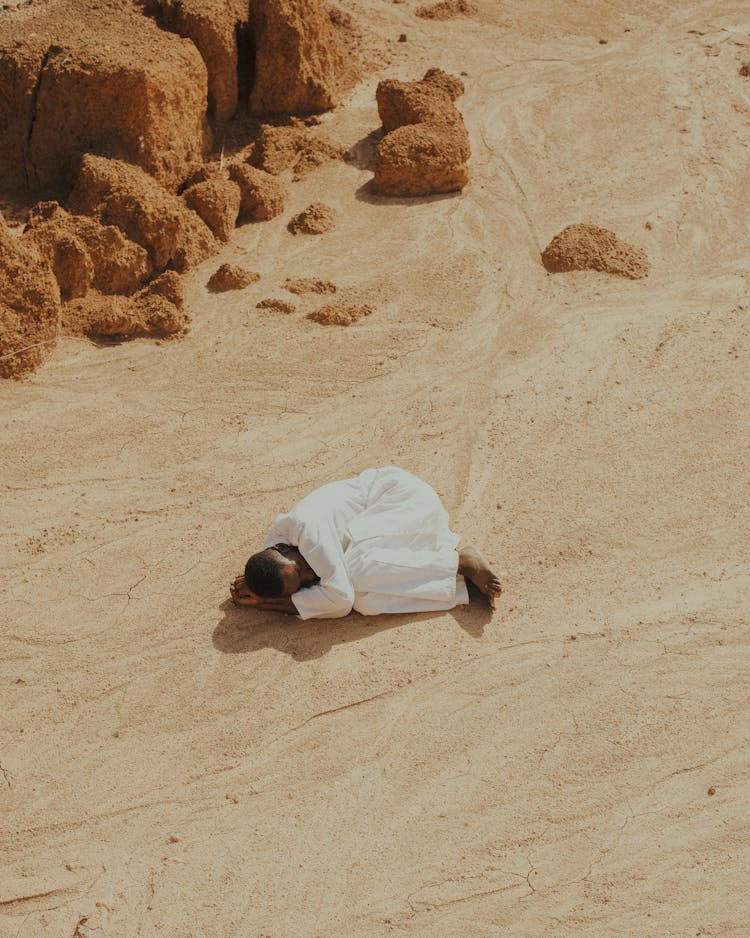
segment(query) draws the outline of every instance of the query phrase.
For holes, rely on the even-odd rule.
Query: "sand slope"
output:
[[[243,230],[186,281],[193,331],[182,341],[101,346],[63,339],[47,366],[22,384],[2,384],[0,652],[0,936],[12,938],[71,938],[75,935],[312,938],[390,935],[436,936],[743,935],[748,925],[748,575],[749,205],[750,81],[736,74],[750,47],[745,3],[641,4],[479,2],[479,14],[446,22],[415,18],[416,2],[392,5],[345,3],[383,63],[320,128],[357,154],[356,162],[328,164],[294,185],[286,214]],[[300,624],[228,605],[226,585],[277,513],[317,484],[391,462],[427,478],[443,496],[456,528],[487,550],[508,584],[494,616],[480,603],[446,614]],[[370,195],[378,78],[414,79],[431,66],[468,73],[459,105],[471,137],[470,183],[462,195],[390,201]],[[555,233],[583,220],[607,228],[648,252],[650,277],[629,282],[594,273],[546,274],[538,255]],[[332,298],[284,292],[287,277],[320,277],[338,284],[337,303],[371,305],[375,312],[349,328],[322,327],[304,316]],[[337,228],[319,237],[293,237],[286,222],[314,200],[336,209]],[[221,261],[259,271],[262,280],[241,293],[210,294],[204,284]],[[294,315],[254,308],[266,296],[295,300]]]

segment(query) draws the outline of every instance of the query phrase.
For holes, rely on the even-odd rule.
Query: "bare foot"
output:
[[[260,598],[250,590],[247,586],[243,575],[239,575],[229,586],[231,598],[235,605],[246,605],[250,606],[259,604]]]
[[[459,550],[459,560],[458,573],[469,580],[488,597],[491,608],[495,608],[496,599],[502,593],[502,587],[500,581],[490,568],[485,558],[476,548],[470,546]]]

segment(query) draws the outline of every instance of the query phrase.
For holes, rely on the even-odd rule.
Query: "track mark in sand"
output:
[[[0,764],[0,772],[2,774],[9,789],[12,789],[11,779],[13,775],[9,771],[5,769],[1,762]]]
[[[291,728],[272,740],[271,744],[275,743],[283,739],[287,736],[301,729],[313,721],[318,718],[347,710],[396,693],[396,692],[402,688],[398,687],[353,702],[319,712],[312,715],[302,722]]]

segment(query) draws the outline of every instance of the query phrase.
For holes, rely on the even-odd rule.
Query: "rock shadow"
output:
[[[460,197],[463,193],[459,190],[446,193],[440,193],[432,195],[406,197],[379,195],[373,190],[373,182],[370,180],[355,191],[355,198],[359,201],[377,205],[401,205],[410,206],[434,203],[438,201]]]
[[[379,127],[362,138],[350,147],[344,154],[344,160],[350,165],[362,170],[373,171],[375,152],[380,141],[384,135],[383,127]]]

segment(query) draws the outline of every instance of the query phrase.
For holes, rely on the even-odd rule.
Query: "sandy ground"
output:
[[[357,163],[328,165],[295,185],[286,216],[243,229],[187,282],[194,327],[184,341],[101,346],[70,339],[31,380],[2,385],[0,658],[0,935],[9,938],[145,936],[283,938],[558,936],[723,936],[748,934],[748,632],[750,208],[750,82],[737,72],[750,55],[747,3],[481,2],[479,16],[446,23],[416,19],[415,5],[356,1],[345,6],[391,58],[322,123],[326,134],[358,151]],[[315,485],[392,462],[428,479],[445,499],[454,527],[486,550],[507,584],[495,614],[479,601],[449,614],[362,618],[307,624],[228,605],[227,584],[274,517]],[[417,78],[433,64],[468,76],[460,106],[472,137],[471,183],[462,195],[407,201],[376,199],[368,193],[377,77]],[[652,275],[636,283],[593,273],[547,275],[538,253],[563,226],[581,220],[605,226],[649,253]],[[303,315],[330,298],[292,297],[281,288],[290,276],[320,276],[338,283],[342,300],[372,304],[375,313],[349,329],[318,326]],[[339,225],[323,237],[291,236],[287,219],[316,199],[336,208]],[[221,261],[260,271],[262,281],[239,294],[209,295],[204,283]],[[254,309],[265,296],[297,301],[292,316]]]

